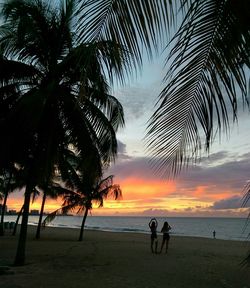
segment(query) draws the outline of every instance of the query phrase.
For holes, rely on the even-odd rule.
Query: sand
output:
[[[245,288],[250,287],[250,268],[242,268],[240,263],[247,253],[249,246],[246,242],[231,241],[186,237],[171,237],[168,254],[151,254],[150,249],[150,235],[126,233],[117,233],[93,231],[85,231],[83,242],[77,242],[79,231],[75,229],[55,228],[47,228],[42,231],[40,240],[34,240],[35,227],[29,226],[26,259],[26,266],[16,267],[11,266],[13,262],[16,250],[18,237],[14,237],[7,233],[4,237],[0,237],[0,266],[10,266],[10,275],[0,275],[0,288],[43,288],[62,287],[73,288],[83,287],[118,288],[128,287],[139,288],[154,288],[164,287],[177,288],[181,287],[214,288],[218,287]]]

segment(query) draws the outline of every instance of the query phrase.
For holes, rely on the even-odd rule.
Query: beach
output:
[[[26,254],[26,265],[19,267],[12,267],[16,251],[18,237],[12,237],[8,231],[5,236],[0,238],[0,247],[1,251],[0,266],[9,266],[10,268],[7,275],[0,275],[0,288],[24,288],[34,287],[38,288],[67,287],[78,288],[83,287],[120,288],[124,287],[145,288],[168,287],[172,288],[187,287],[211,288],[220,287],[245,288],[250,287],[250,277],[249,268],[239,265],[247,254],[249,246],[246,242],[221,240],[193,237],[183,237],[179,236],[171,237],[168,253],[154,254],[150,253],[150,235],[131,233],[118,233],[87,230],[84,233],[84,238],[82,242],[77,241],[79,233],[78,229],[46,227],[41,233],[41,240],[34,240],[36,226],[29,226]],[[161,235],[159,235],[159,245],[161,242]]]

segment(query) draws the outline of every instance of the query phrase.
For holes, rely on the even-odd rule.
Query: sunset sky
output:
[[[181,174],[178,178],[171,182],[161,179],[150,169],[143,141],[145,134],[146,124],[152,112],[157,96],[162,88],[161,83],[163,77],[162,66],[162,58],[152,63],[146,63],[142,75],[124,87],[116,87],[114,93],[124,106],[126,122],[126,128],[118,132],[119,148],[118,160],[106,173],[115,175],[114,182],[121,185],[124,199],[118,201],[110,200],[106,201],[103,208],[93,209],[92,214],[97,215],[177,216],[202,216],[245,217],[248,213],[246,208],[242,208],[242,190],[246,182],[250,177],[250,168],[249,113],[240,109],[240,115],[238,125],[234,125],[229,138],[224,135],[219,144],[219,138],[216,138],[208,159],[205,154],[198,165]],[[22,193],[16,193],[10,196],[8,203],[8,209],[20,209],[22,202]],[[60,202],[48,200],[45,210],[51,211],[59,206]],[[34,209],[40,209],[40,198],[30,207]]]

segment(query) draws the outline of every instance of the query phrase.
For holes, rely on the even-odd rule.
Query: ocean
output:
[[[171,235],[213,238],[213,231],[216,231],[216,239],[249,241],[250,231],[250,219],[247,223],[247,218],[211,218],[189,217],[173,217],[165,218],[157,217],[158,225],[158,231],[159,233],[164,222],[167,221],[172,228],[170,232]],[[122,232],[127,233],[132,232],[148,234],[150,233],[148,225],[151,218],[149,217],[131,217],[109,216],[90,216],[87,217],[85,228],[88,229],[113,232]],[[76,228],[80,228],[82,219],[82,216],[57,216],[49,226],[53,227]],[[29,225],[36,225],[38,221],[38,216],[29,216]],[[5,221],[15,221],[16,216],[5,215]]]

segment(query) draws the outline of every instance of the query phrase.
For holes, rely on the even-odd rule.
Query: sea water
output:
[[[248,222],[246,218],[212,218],[190,217],[173,217],[165,218],[157,217],[158,225],[158,229],[159,233],[164,222],[167,221],[172,228],[171,231],[171,235],[213,238],[213,231],[216,231],[216,239],[233,240],[238,240],[242,241],[249,240],[250,228],[250,219]],[[148,224],[151,218],[149,217],[135,217],[101,216],[90,216],[87,217],[85,228],[88,229],[113,232],[132,232],[149,234],[150,230]],[[47,226],[55,227],[76,228],[80,228],[82,220],[82,216],[58,216]],[[38,216],[29,216],[29,225],[37,225],[38,221]],[[16,216],[11,216],[5,215],[5,221],[15,221]]]

